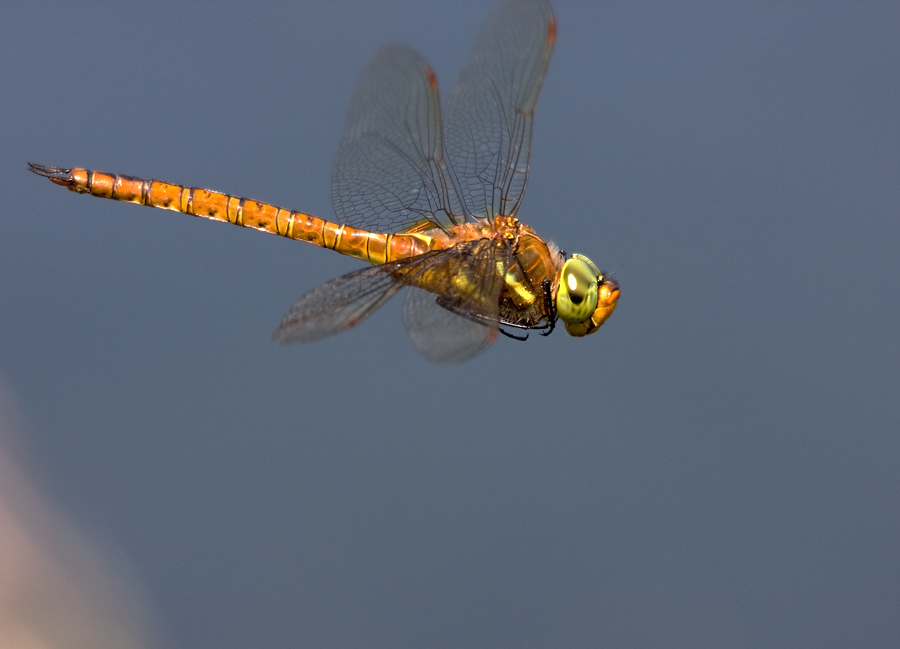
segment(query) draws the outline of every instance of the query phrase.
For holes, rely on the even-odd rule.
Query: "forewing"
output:
[[[393,233],[407,230],[429,221],[446,229],[464,221],[461,204],[452,185],[444,158],[439,94],[435,75],[419,55],[405,46],[391,45],[378,51],[363,72],[352,99],[343,137],[336,156],[332,174],[332,197],[339,222],[374,232]]]
[[[458,81],[450,93],[445,110],[445,132],[448,156],[467,210],[476,217],[491,218],[499,214],[509,215],[516,211],[523,195],[529,162],[533,112],[555,39],[556,23],[547,0],[507,0],[488,18],[472,47]]]
[[[490,324],[460,316],[440,306],[435,295],[422,289],[410,288],[404,303],[404,322],[411,339],[418,350],[430,360],[440,363],[453,363],[465,361],[482,352],[493,343],[497,336],[498,329],[496,324]]]
[[[405,298],[403,315],[405,327],[417,349],[432,361],[445,363],[460,362],[468,359],[483,351],[494,342],[498,335],[500,294],[512,254],[507,246],[493,244],[488,241],[477,241],[462,255],[455,248],[448,251],[458,253],[441,260],[446,272],[444,286],[436,293],[412,287]]]

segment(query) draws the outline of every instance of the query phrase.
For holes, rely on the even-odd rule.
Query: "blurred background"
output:
[[[115,629],[105,646],[158,646],[174,649],[269,647],[895,647],[900,645],[900,366],[898,276],[900,269],[900,5],[892,2],[672,3],[557,1],[558,43],[537,109],[531,175],[519,217],[566,250],[583,252],[619,279],[623,291],[616,313],[596,336],[506,340],[463,366],[433,366],[416,352],[402,329],[399,299],[350,333],[304,346],[278,348],[269,335],[300,293],[360,263],[301,243],[173,213],[75,195],[27,172],[26,162],[92,168],[223,190],[330,218],[330,168],[357,75],[379,45],[399,41],[417,48],[434,67],[446,94],[492,2],[329,2],[141,4],[5,3],[0,49],[0,214],[0,386],[17,413],[10,469],[28,489],[0,485],[27,522],[24,547],[39,549],[51,565],[88,566],[63,579],[87,604],[71,624]],[[46,617],[63,625],[53,594],[31,600]],[[54,594],[48,570],[37,570],[33,588]],[[6,626],[22,623],[21,609],[4,603]],[[16,549],[12,566],[25,564],[29,552]]]

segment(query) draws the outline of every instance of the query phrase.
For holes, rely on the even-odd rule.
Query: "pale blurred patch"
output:
[[[14,449],[21,444],[21,420],[6,382],[0,376],[0,647],[22,649],[138,649],[151,646],[145,606],[131,581],[109,567],[114,564],[104,557],[41,492]]]

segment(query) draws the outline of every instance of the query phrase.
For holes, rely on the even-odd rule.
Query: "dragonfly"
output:
[[[442,111],[436,75],[419,54],[402,44],[380,48],[365,68],[352,97],[344,132],[333,164],[331,187],[336,221],[216,191],[100,171],[29,164],[30,170],[75,192],[165,209],[256,229],[327,248],[370,263],[308,291],[291,308],[273,335],[278,344],[312,341],[355,327],[403,289],[407,290],[402,312],[405,327],[417,349],[433,362],[463,362],[488,348],[501,334],[523,341],[532,329],[548,336],[560,319],[569,335],[580,337],[595,333],[614,311],[619,295],[618,283],[583,254],[568,255],[516,218],[528,176],[534,109],[556,37],[556,21],[547,0],[506,0],[486,19]]]

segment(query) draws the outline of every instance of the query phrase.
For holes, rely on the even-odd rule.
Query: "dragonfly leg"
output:
[[[547,336],[551,334],[555,327],[555,322],[557,318],[556,310],[552,298],[550,280],[546,278],[542,281],[543,297],[546,313],[547,311],[549,323],[547,331],[541,332],[541,336]]]
[[[504,335],[515,340],[524,341],[528,339],[529,335],[527,332],[524,336],[519,336],[506,331],[502,327],[497,330]]]

